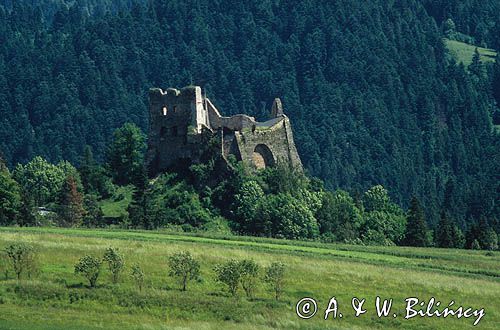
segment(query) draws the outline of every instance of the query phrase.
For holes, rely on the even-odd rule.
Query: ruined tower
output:
[[[151,176],[181,164],[198,163],[208,141],[215,139],[218,143],[217,154],[226,160],[229,155],[234,155],[236,159],[244,162],[254,169],[259,169],[275,165],[280,162],[286,163],[293,167],[301,169],[302,165],[295,146],[289,119],[284,113],[280,99],[275,99],[272,106],[271,118],[264,122],[257,122],[255,118],[242,114],[226,117],[222,116],[209,99],[203,96],[199,86],[188,86],[180,90],[172,88],[164,90],[157,88],[150,89],[149,95],[150,107],[150,124],[148,144],[147,163]]]

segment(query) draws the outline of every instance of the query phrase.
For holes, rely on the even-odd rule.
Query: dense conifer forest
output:
[[[150,87],[180,87],[190,84],[202,85],[209,98],[226,114],[247,113],[264,120],[274,97],[282,97],[286,114],[291,118],[298,150],[308,172],[324,181],[327,189],[342,188],[358,199],[373,186],[384,185],[393,201],[406,209],[413,195],[421,202],[430,225],[465,229],[474,223],[495,225],[499,210],[500,139],[495,127],[500,97],[500,63],[485,65],[477,56],[468,68],[452,59],[443,43],[443,26],[450,17],[460,35],[469,35],[478,46],[499,47],[498,1],[462,1],[469,6],[455,6],[453,2],[407,1],[281,1],[277,0],[245,1],[131,1],[125,0],[91,1],[20,1],[0,0],[0,149],[11,170],[18,163],[25,164],[39,154],[54,164],[64,159],[79,167],[86,144],[91,146],[96,160],[104,163],[113,132],[127,122],[134,122],[146,133],[148,125],[147,92]],[[75,182],[66,182],[67,192],[75,191]],[[484,6],[482,12],[474,9],[479,3]]]

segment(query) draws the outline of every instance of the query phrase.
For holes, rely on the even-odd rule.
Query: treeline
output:
[[[467,68],[448,61],[439,26],[419,1],[288,1],[180,1],[37,1],[4,1],[8,9],[0,9],[0,148],[9,167],[28,162],[37,154],[55,164],[64,159],[78,165],[85,146],[91,146],[99,163],[104,162],[106,145],[115,129],[130,121],[145,129],[147,125],[146,91],[152,86],[165,87],[199,84],[225,114],[247,113],[263,120],[272,100],[279,95],[283,100],[286,113],[291,117],[299,153],[308,171],[323,180],[327,189],[345,189],[352,195],[360,195],[374,185],[381,184],[388,189],[393,200],[406,208],[412,196],[418,197],[431,224],[437,224],[443,206],[463,230],[470,223],[498,215],[498,165],[499,139],[491,124],[491,116],[496,110],[491,93],[492,88],[498,92],[498,80],[484,73],[477,75]],[[104,13],[95,14],[102,3]]]
[[[431,246],[498,250],[498,223],[495,218],[482,218],[479,222],[470,224],[464,232],[443,208],[439,224],[430,227],[424,211],[417,198],[413,198],[406,212],[392,200],[384,187],[378,184],[359,195],[352,196],[344,190],[327,191],[320,179],[310,178],[301,171],[283,165],[252,172],[240,162],[230,159],[230,165],[221,165],[221,161],[210,150],[212,143],[207,144],[207,155],[205,161],[171,173],[164,173],[151,180],[147,176],[144,164],[145,136],[138,127],[132,124],[126,124],[115,131],[107,153],[106,165],[99,165],[94,159],[90,147],[86,147],[78,168],[65,161],[53,165],[41,157],[36,157],[25,165],[18,164],[12,173],[2,162],[0,173],[0,225],[40,226],[51,225],[66,227],[107,227],[99,201],[110,197],[118,186],[130,185],[134,187],[133,199],[127,209],[128,213],[115,224],[123,228],[151,229],[176,228],[186,231],[199,230],[290,239],[319,240],[329,242],[345,242],[353,244]]]

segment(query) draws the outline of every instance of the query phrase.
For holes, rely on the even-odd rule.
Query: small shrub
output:
[[[7,280],[9,276],[8,258],[6,254],[5,253],[1,253],[3,254],[0,254],[0,274],[3,275],[5,280]]]
[[[217,281],[227,285],[229,292],[234,296],[236,296],[241,276],[241,270],[240,263],[232,259],[224,263],[217,265],[214,269],[216,276]]]
[[[110,247],[106,249],[103,259],[108,265],[108,267],[112,275],[112,282],[116,284],[119,280],[120,274],[122,271],[124,267],[124,260],[123,255],[119,254],[118,250],[111,247]]]
[[[139,290],[140,291],[142,291],[143,285],[144,285],[145,275],[143,271],[140,267],[140,266],[136,264],[137,265],[133,265],[132,268],[131,276]]]
[[[199,278],[200,269],[200,265],[198,261],[193,258],[189,252],[186,251],[173,254],[169,257],[168,264],[170,269],[169,276],[178,278],[181,285],[182,291],[185,291],[187,287],[187,283],[191,280]]]
[[[75,274],[80,274],[84,276],[89,282],[92,288],[96,286],[97,280],[99,276],[101,265],[101,260],[91,256],[87,255],[82,257],[79,261],[75,266]]]
[[[472,241],[472,245],[471,248],[474,250],[480,250],[481,248],[481,247],[478,240],[477,239],[474,239],[473,243]]]
[[[279,262],[273,262],[267,269],[264,277],[264,281],[268,283],[271,287],[275,294],[276,300],[279,300],[283,290],[284,283],[285,267],[283,263]]]
[[[241,274],[240,281],[245,292],[248,298],[252,299],[254,296],[255,289],[257,286],[257,282],[259,271],[259,265],[255,261],[246,259],[241,261],[240,261],[239,265]]]
[[[35,272],[36,268],[36,260],[37,256],[34,249],[32,245],[27,244],[23,243],[15,243],[6,247],[4,250],[7,260],[16,276],[18,280],[20,279],[22,274],[26,273],[30,279],[31,275]],[[6,278],[8,274],[8,270],[4,270]]]

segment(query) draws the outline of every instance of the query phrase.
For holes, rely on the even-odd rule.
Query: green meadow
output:
[[[455,59],[457,62],[461,62],[467,66],[472,62],[472,58],[474,54],[476,47],[480,56],[481,61],[485,63],[494,63],[497,53],[495,50],[486,48],[478,47],[462,42],[445,38],[444,42],[450,53]]]
[[[197,235],[191,235],[167,232],[45,228],[0,228],[0,249],[14,242],[29,242],[38,252],[38,274],[31,279],[5,279],[3,272],[5,264],[0,265],[0,329],[278,329],[389,329],[393,328],[418,329],[497,329],[500,322],[500,252],[423,248],[360,246],[246,237]],[[272,293],[264,283],[260,283],[254,300],[248,300],[241,289],[236,297],[232,297],[214,278],[214,265],[232,258],[237,259],[253,259],[264,268],[275,261],[282,261],[287,267],[284,293],[279,302],[275,300]],[[110,274],[104,266],[100,275],[97,288],[89,288],[85,279],[74,274],[74,264],[84,255],[102,256],[105,249],[110,246],[118,248],[125,257],[126,268],[118,285],[111,284]],[[457,306],[485,309],[485,314],[477,326],[473,326],[475,318],[421,318],[404,319],[407,297],[416,297],[425,302],[434,296],[444,309],[452,299]],[[167,257],[177,251],[189,251],[201,262],[201,278],[189,284],[187,292],[180,291],[178,283],[168,275]],[[300,319],[295,312],[296,303],[303,297],[312,297],[317,301],[318,313],[310,319]],[[145,287],[141,292],[136,288],[130,275],[130,266],[138,263],[144,270],[146,277]],[[375,310],[375,299],[378,295],[383,299],[394,299],[390,317],[377,317]],[[343,318],[323,320],[325,310],[332,296],[337,298],[339,311]],[[368,312],[356,318],[350,302],[353,297],[366,300],[364,307]]]

